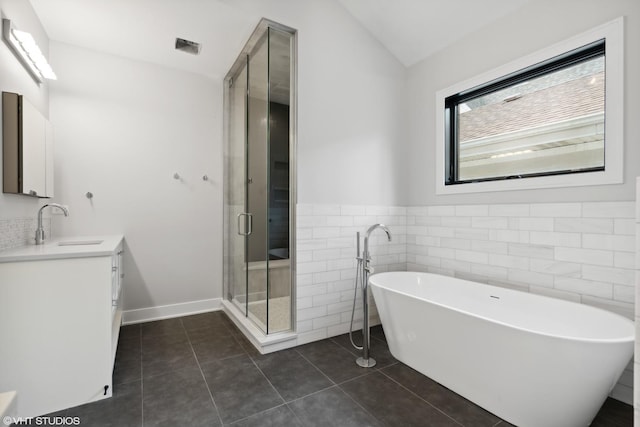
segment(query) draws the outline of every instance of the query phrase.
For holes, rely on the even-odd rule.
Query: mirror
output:
[[[3,143],[3,193],[22,194],[37,197],[53,197],[53,134],[50,122],[30,103],[22,95],[3,91],[2,95]]]

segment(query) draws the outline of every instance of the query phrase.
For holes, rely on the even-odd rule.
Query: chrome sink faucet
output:
[[[37,229],[35,235],[35,244],[40,245],[44,244],[45,240],[45,234],[43,226],[42,215],[43,209],[49,206],[58,208],[62,210],[65,216],[69,215],[68,209],[60,204],[54,203],[49,203],[44,205],[39,209],[38,214],[37,220],[38,224]]]

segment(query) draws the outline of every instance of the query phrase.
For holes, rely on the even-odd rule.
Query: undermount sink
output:
[[[74,241],[64,241],[58,242],[58,246],[67,246],[86,245],[97,245],[103,243],[103,240],[76,240]]]

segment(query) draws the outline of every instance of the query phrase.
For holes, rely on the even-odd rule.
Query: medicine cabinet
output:
[[[51,124],[38,110],[21,95],[9,92],[2,92],[2,114],[3,175],[3,193],[22,194],[37,197],[53,197],[53,133]]]

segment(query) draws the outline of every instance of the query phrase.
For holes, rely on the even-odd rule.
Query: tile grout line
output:
[[[400,386],[402,388],[406,390],[410,393],[430,406],[454,422],[459,425],[464,425],[458,421],[442,410],[417,394],[393,378],[387,375],[382,369],[378,371],[384,376]]]
[[[383,421],[385,420],[380,419],[373,414],[366,408],[356,400],[345,390],[340,386],[342,385],[362,378],[372,374],[380,371],[371,371],[364,374],[349,380],[344,381],[337,385],[338,389],[359,407],[367,414],[377,421],[385,425],[387,424]]]
[[[382,421],[374,416],[361,405],[341,387],[350,382],[355,381],[367,375],[370,375],[376,372],[380,372],[385,377],[397,384],[422,401],[450,418],[446,413],[428,401],[406,387],[399,381],[391,377],[386,371],[390,366],[401,364],[401,362],[397,362],[391,365],[371,371],[359,376],[337,383],[329,378],[314,364],[301,353],[295,346],[294,349],[299,356],[306,361],[328,379],[332,385],[323,389],[295,399],[280,405],[268,409],[239,420],[235,420],[232,424],[235,424],[240,421],[257,415],[264,414],[271,410],[279,408],[282,406],[287,406],[288,410],[292,412],[296,419],[303,425],[304,425],[296,412],[291,407],[292,403],[322,392],[337,386],[340,391],[350,397],[351,400],[367,414],[371,415],[375,420]],[[137,333],[140,344],[140,368],[141,376],[140,380],[141,400],[141,406],[140,410],[141,418],[141,425],[144,426],[144,381],[142,357],[142,346],[143,334],[141,327]],[[181,321],[181,327],[186,333],[188,342],[194,355],[197,364],[213,403],[217,412],[217,406],[213,397],[210,389],[203,372],[201,365],[196,355],[189,335],[186,329],[185,322]],[[337,345],[344,350],[348,354],[354,354],[342,345],[336,343],[332,338],[328,338],[332,343]],[[493,427],[506,426],[508,422],[500,419]],[[243,349],[244,354],[248,356],[253,362],[255,366],[256,364],[254,357],[250,355]],[[455,420],[451,420],[458,425],[465,425]],[[221,420],[219,410],[217,418]],[[266,376],[258,366],[258,368],[266,378]],[[267,377],[267,381],[273,386]],[[231,356],[227,358],[241,356]],[[375,338],[381,341],[379,338]]]
[[[282,403],[274,407],[266,409],[263,411],[259,412],[238,420],[234,420],[231,424],[237,423],[242,420],[250,418],[254,416],[283,406],[287,406],[287,409],[293,412],[287,405],[286,401],[260,368],[255,361],[253,356],[249,354],[242,344],[241,340],[237,338],[231,329],[225,324],[224,326],[235,342],[239,344],[242,349],[243,353],[238,355],[230,356],[220,359],[217,361],[232,359],[230,358],[245,356],[249,358],[249,359],[264,378],[281,399]],[[190,340],[188,332],[187,333],[188,339],[197,362],[204,379],[204,376],[202,370]],[[217,411],[217,408],[205,377],[205,382]],[[293,414],[298,419],[297,415]],[[218,411],[219,418],[221,418]]]
[[[140,390],[141,394],[140,399],[141,427],[144,427],[144,378],[143,365],[142,334],[142,326],[140,326],[139,329],[138,337],[140,345]]]
[[[329,340],[330,340],[341,347],[340,348],[347,350],[349,353],[355,356],[359,355],[355,353],[354,352],[350,350],[355,347],[352,346],[348,347],[346,347],[337,341],[336,342],[336,338],[340,337],[341,335],[345,335],[349,333],[347,331],[347,333],[336,336],[325,338]],[[370,336],[370,350],[371,348],[371,339],[375,340],[388,347],[388,343],[384,340],[381,339],[374,336]],[[372,328],[379,325],[373,325]],[[361,331],[359,330],[355,331],[352,332],[354,332]],[[363,351],[361,350],[355,349],[358,351]]]
[[[140,427],[144,427],[144,373],[143,368],[144,366],[142,362],[142,325],[138,329],[138,339],[140,343]],[[121,338],[118,336],[118,340]],[[116,356],[117,358],[117,353]]]
[[[252,357],[245,348],[241,340],[236,335],[235,331],[226,324],[226,322],[223,322],[224,329],[228,332],[229,336],[239,345],[242,350],[242,354],[238,354],[216,359],[216,362],[244,356],[248,357],[254,365],[260,372],[272,388],[278,395],[282,401],[281,404],[265,410],[234,421],[226,425],[231,425],[240,421],[285,405],[287,405],[285,401],[277,390],[256,364]],[[204,381],[221,423],[221,427],[225,425],[222,420],[220,413],[205,376],[192,344],[191,339],[188,332],[185,327],[186,334],[197,364]],[[207,329],[206,327],[196,329],[194,330],[203,329]]]
[[[327,375],[317,366],[309,359],[303,354],[295,347],[293,349],[297,352],[302,359],[306,361],[317,371],[331,382],[332,386],[338,385],[338,383],[332,379]]]
[[[302,423],[294,412],[289,408],[288,407],[287,403],[286,402],[271,408],[266,409],[262,411],[256,413],[234,421],[228,424],[225,425],[228,426],[232,426],[243,421],[249,420],[253,417],[257,416],[282,407],[287,407],[287,409],[291,411],[298,420]]]
[[[304,426],[305,424],[303,421],[298,415],[289,405],[289,403],[285,403],[285,405],[289,411],[293,414],[295,418],[301,426]]]
[[[353,378],[343,381],[339,383],[334,381],[330,378],[311,361],[304,356],[301,352],[294,348],[299,355],[305,360],[309,363],[330,381],[335,385],[315,392],[295,400],[301,399],[331,388],[336,387],[366,413],[376,420],[381,422],[383,421],[379,419],[372,414],[365,408],[351,397],[348,393],[345,392],[340,385],[363,377],[372,373],[373,372],[366,372]],[[343,347],[339,344],[335,343],[332,339],[328,339],[350,355],[353,356],[353,353]]]
[[[308,394],[294,399],[287,402],[285,404],[289,404],[306,398],[320,393],[328,390],[332,388],[337,387],[337,384],[334,383],[329,386],[323,388],[319,390],[317,390]]]
[[[280,398],[282,400],[283,404],[286,404],[286,401],[280,393],[276,388],[271,382],[264,372],[263,372],[257,364],[253,357],[247,353],[247,357],[248,356],[250,360],[256,368],[265,379],[271,387],[277,394]],[[269,408],[272,409],[274,408]]]
[[[294,402],[316,394],[325,391],[334,387],[339,387],[339,385],[345,382],[360,378],[368,373],[346,380],[340,383],[336,382],[329,377],[318,367],[310,360],[306,357],[295,347],[292,348],[300,357],[307,362],[318,372],[331,382],[331,385],[322,389],[308,394],[292,400],[286,403]],[[335,342],[329,338],[333,342],[341,348],[345,350],[352,355],[352,353],[345,349],[340,345]]]
[[[225,425],[224,424],[221,417],[220,412],[213,396],[210,388],[203,371],[199,360],[198,359],[192,344],[191,339],[187,331],[181,317],[180,321],[183,329],[187,337],[187,341],[188,343],[199,370],[210,398],[213,404],[216,411],[216,414],[221,426]]]
[[[365,408],[356,401],[347,393],[342,389],[338,383],[334,383],[334,384],[330,386],[301,397],[297,398],[286,403],[287,406],[292,403],[309,397],[326,391],[334,388],[338,390],[346,396],[357,406],[363,410],[366,414],[370,416],[377,421],[381,422],[383,421],[379,419],[372,414]],[[348,381],[343,382],[343,383],[357,379],[363,377],[359,376]],[[296,413],[292,410],[297,419],[299,419]],[[368,373],[362,376],[369,375]]]
[[[368,371],[363,371],[363,373],[356,376],[352,378],[347,379],[343,381],[339,382],[334,381],[330,378],[318,367],[310,360],[305,357],[302,353],[298,351],[295,346],[294,349],[299,353],[301,357],[307,361],[334,384],[338,386],[347,382],[360,378],[378,370],[377,368],[371,371],[367,372]],[[333,337],[327,338],[320,341],[330,340],[334,344],[338,346],[338,348],[342,350],[351,356],[356,356],[356,355],[343,346],[332,339]],[[399,362],[394,362],[391,367]]]

